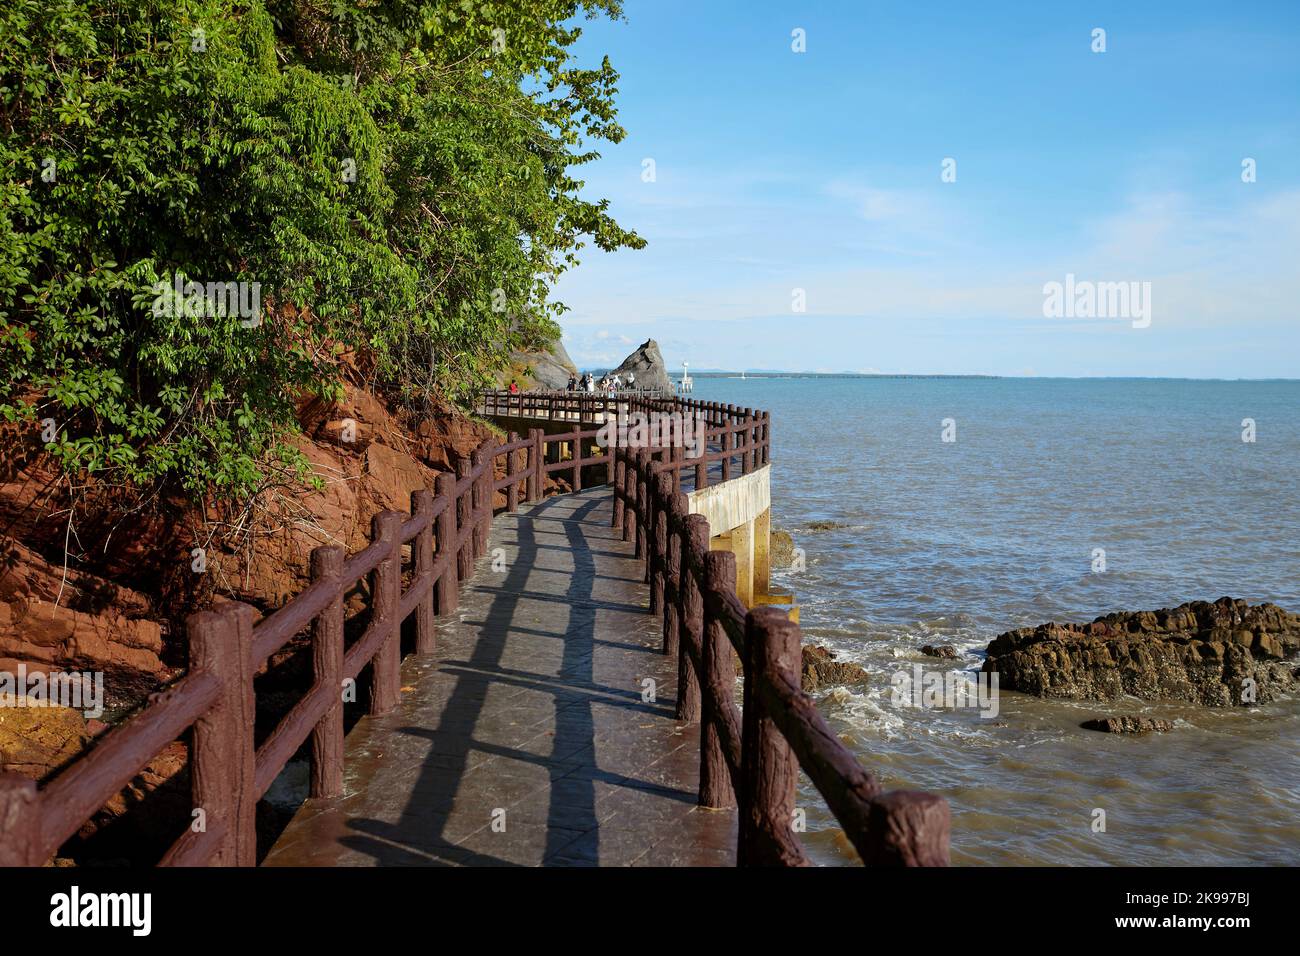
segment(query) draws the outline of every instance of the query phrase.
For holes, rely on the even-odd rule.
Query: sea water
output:
[[[1300,864],[1300,700],[1295,696],[1251,708],[1218,709],[1130,699],[1106,703],[1049,701],[1001,689],[995,720],[972,708],[912,707],[891,698],[891,681],[902,670],[977,672],[987,643],[1004,630],[1048,622],[1085,622],[1112,611],[1152,609],[1224,596],[1300,609],[1300,382],[1107,379],[847,378],[746,378],[696,378],[694,396],[772,412],[773,527],[790,531],[804,555],[804,570],[776,573],[773,587],[797,595],[805,641],[825,645],[872,674],[869,685],[818,695],[827,720],[886,788],[926,789],[946,796],[953,810],[952,853],[955,864]],[[810,782],[801,778],[798,804],[808,812],[804,843],[819,864],[850,863],[847,845]],[[1081,720],[1118,712],[1173,719],[1172,732],[1133,737],[1082,730]],[[921,656],[921,645],[949,643],[959,650],[955,662]]]

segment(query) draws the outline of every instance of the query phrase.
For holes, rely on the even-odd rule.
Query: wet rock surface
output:
[[[1085,729],[1115,734],[1143,734],[1153,732],[1167,732],[1173,729],[1173,722],[1163,719],[1142,717],[1133,715],[1101,717],[1082,722],[1080,726]]]
[[[1297,666],[1293,659],[1300,649],[1300,616],[1268,603],[1253,605],[1226,597],[1213,602],[1190,602],[1171,609],[1108,614],[1088,624],[1047,624],[1005,632],[990,643],[983,671],[999,673],[1001,688],[1061,699],[1108,700],[1127,695],[1149,700],[1175,700],[1220,707],[1266,702],[1297,688]]]
[[[956,659],[958,655],[956,648],[949,644],[944,644],[940,645],[924,645],[921,649],[921,653],[927,656],[946,659]]]
[[[869,675],[861,666],[851,663],[834,660],[834,652],[824,647],[813,645],[802,646],[801,684],[803,691],[810,693],[829,686],[862,684],[868,680]]]

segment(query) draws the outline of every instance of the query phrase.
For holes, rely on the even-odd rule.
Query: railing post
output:
[[[474,533],[472,513],[473,495],[472,483],[462,492],[458,490],[455,501],[455,507],[457,519],[457,576],[459,581],[463,581],[472,576],[475,557],[473,553],[474,544],[473,537]],[[463,456],[457,458],[457,469],[458,483],[470,477],[472,470],[472,462]]]
[[[626,463],[624,459],[623,449],[616,446],[610,449],[614,462],[614,468],[613,489],[614,495],[611,527],[622,530],[624,519],[625,507]]]
[[[479,473],[474,485],[473,501],[474,547],[475,560],[486,553],[491,519],[494,494],[492,487],[495,472],[494,439],[488,439],[474,453],[472,460],[475,470]]]
[[[573,466],[571,483],[573,493],[582,490],[581,463],[583,458],[581,421],[578,421],[574,440],[571,445]]]
[[[663,619],[663,654],[671,655],[677,652],[678,607],[680,576],[681,550],[679,536],[674,533],[674,519],[671,512],[675,502],[671,490],[671,476],[665,472],[655,477],[657,495],[662,505],[657,511],[655,535],[657,558],[650,599],[650,614],[662,613]],[[684,520],[685,509],[676,520]]]
[[[648,452],[644,449],[637,449],[636,454],[636,538],[635,557],[646,559],[648,573],[648,557],[647,526],[649,511],[649,503],[648,488],[645,476],[648,460]]]
[[[251,653],[254,609],[239,602],[229,602],[215,610],[196,613],[187,620],[190,671],[206,670],[217,678],[221,686],[220,696],[210,711],[195,723],[192,733],[192,797],[195,808],[204,810],[208,821],[223,821],[227,828],[209,863],[216,866],[254,866],[256,862],[256,803],[254,731],[255,707]]]
[[[912,791],[891,791],[873,799],[868,810],[867,848],[863,863],[873,866],[949,866],[950,811],[947,801],[937,794]]]
[[[41,827],[39,798],[36,782],[17,773],[3,772],[0,776],[0,867],[40,867],[46,860],[40,859]]]
[[[721,622],[709,613],[706,605],[701,654],[704,673],[704,685],[701,730],[700,805],[716,808],[732,808],[736,802],[731,774],[725,757],[718,728],[721,719],[719,708],[733,699],[735,690],[734,656],[731,642]],[[705,554],[705,586],[710,592],[723,593],[733,587],[735,579],[735,555],[728,551],[712,551]]]
[[[330,580],[335,590],[334,598],[313,623],[311,639],[314,684],[328,689],[333,696],[332,704],[312,731],[310,797],[333,797],[343,792],[344,751],[343,696],[341,678],[344,655],[344,614],[341,575],[344,562],[344,551],[341,547],[325,546],[312,549],[310,570],[313,581]]]
[[[413,516],[424,518],[425,525],[412,541],[413,559],[413,585],[423,588],[421,599],[416,606],[416,638],[415,653],[420,654],[432,654],[436,648],[436,637],[434,617],[434,598],[435,586],[432,577],[434,559],[433,550],[433,501],[431,493],[426,489],[419,489],[411,494],[411,507]]]
[[[529,449],[528,467],[529,473],[529,501],[539,501],[543,498],[544,476],[544,430],[540,428],[530,429],[529,433],[532,444]]]
[[[709,528],[707,519],[700,515],[686,515],[683,520],[679,544],[681,556],[681,606],[679,616],[678,651],[678,702],[676,720],[690,723],[698,721],[701,715],[700,686],[696,663],[703,660],[701,655],[704,629],[704,596],[701,587],[703,583],[690,570],[691,560],[699,560],[708,553]],[[679,496],[679,507],[685,508],[684,496]]]
[[[752,409],[746,408],[743,412],[746,428],[744,434],[744,445],[745,449],[742,459],[743,474],[748,474],[756,469],[757,463],[755,444],[756,440],[755,421]]]
[[[458,606],[458,565],[456,519],[457,506],[456,487],[456,476],[451,473],[440,473],[436,479],[435,486],[438,498],[444,501],[445,505],[438,517],[437,536],[438,555],[443,564],[437,587],[438,598],[437,609],[439,614],[446,615],[455,611]]]
[[[626,450],[624,456],[624,497],[625,501],[624,520],[622,531],[622,540],[636,542],[636,517],[638,504],[637,493],[638,486],[636,464],[636,451]]]
[[[372,539],[385,545],[386,555],[371,574],[371,625],[387,633],[372,661],[372,676],[369,713],[376,716],[395,710],[400,698],[401,623],[397,616],[401,595],[401,557],[400,530],[403,514],[385,510],[372,518]]]
[[[654,616],[665,612],[666,576],[668,572],[668,520],[667,505],[671,497],[671,483],[668,475],[660,474],[651,478],[654,488],[652,499],[654,504],[651,533],[654,541],[649,554],[650,589],[649,612]]]
[[[517,458],[518,452],[512,449],[506,456],[506,476],[510,480],[506,490],[506,512],[513,514],[518,510],[519,498]],[[510,432],[508,436],[509,443],[513,444],[519,440],[518,433]]]
[[[807,862],[793,832],[798,763],[793,751],[765,711],[758,685],[782,674],[799,687],[800,640],[798,627],[776,608],[760,608],[750,612],[746,619],[740,810],[737,862],[740,866],[800,866]]]

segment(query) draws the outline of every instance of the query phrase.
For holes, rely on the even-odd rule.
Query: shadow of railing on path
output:
[[[660,716],[671,715],[671,704],[645,704],[635,689],[605,687],[595,682],[594,649],[610,643],[595,637],[598,610],[643,611],[640,607],[595,598],[596,557],[606,552],[592,550],[593,539],[613,538],[606,522],[591,520],[591,515],[606,499],[602,495],[559,517],[567,543],[562,549],[573,558],[568,586],[562,597],[531,589],[531,575],[556,570],[535,568],[538,550],[555,546],[538,544],[535,521],[548,520],[564,499],[550,499],[515,521],[517,554],[498,582],[474,585],[474,592],[491,594],[491,602],[482,621],[462,620],[458,626],[474,628],[477,636],[467,661],[440,660],[439,672],[456,680],[435,728],[404,726],[397,732],[430,739],[431,749],[399,819],[393,823],[357,817],[346,824],[357,832],[340,840],[345,846],[373,857],[380,865],[399,865],[406,862],[500,864],[506,861],[457,845],[470,833],[445,833],[467,773],[473,769],[472,753],[546,768],[549,802],[543,858],[594,859],[600,849],[595,784],[630,785],[626,776],[604,772],[595,765],[595,706],[626,708]],[[493,686],[547,692],[554,703],[554,737],[550,755],[544,756],[477,740],[474,734]],[[559,665],[555,674],[524,670],[503,665],[508,640],[521,638],[562,641]],[[553,599],[570,607],[564,629],[523,628],[514,623],[520,600]],[[483,827],[490,826],[490,806],[483,806]],[[654,650],[619,642],[618,649]],[[684,791],[676,797],[691,803],[695,796]],[[630,577],[610,580],[640,581]]]

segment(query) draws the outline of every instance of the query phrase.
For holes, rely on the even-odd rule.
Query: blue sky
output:
[[[659,340],[670,366],[706,368],[1089,376],[1300,377],[1300,2],[1005,3],[722,0],[626,0],[627,22],[587,22],[578,50],[587,59],[607,53],[621,74],[618,108],[629,137],[583,169],[589,197],[609,197],[614,215],[648,239],[647,249],[606,254],[589,247],[583,264],[559,282],[566,345],[580,366],[612,365],[647,337]],[[1082,282],[1150,282],[1151,325],[1140,329],[1125,319],[1045,318],[1043,285],[1068,275]],[[956,160],[956,182],[941,182],[942,162]],[[1092,52],[1094,27],[1105,29],[1106,52]],[[792,51],[793,30],[805,30],[806,53]],[[1245,158],[1256,163],[1256,182],[1241,181]],[[646,159],[654,160],[654,182],[642,179]],[[795,311],[795,289],[803,289],[805,311]]]

